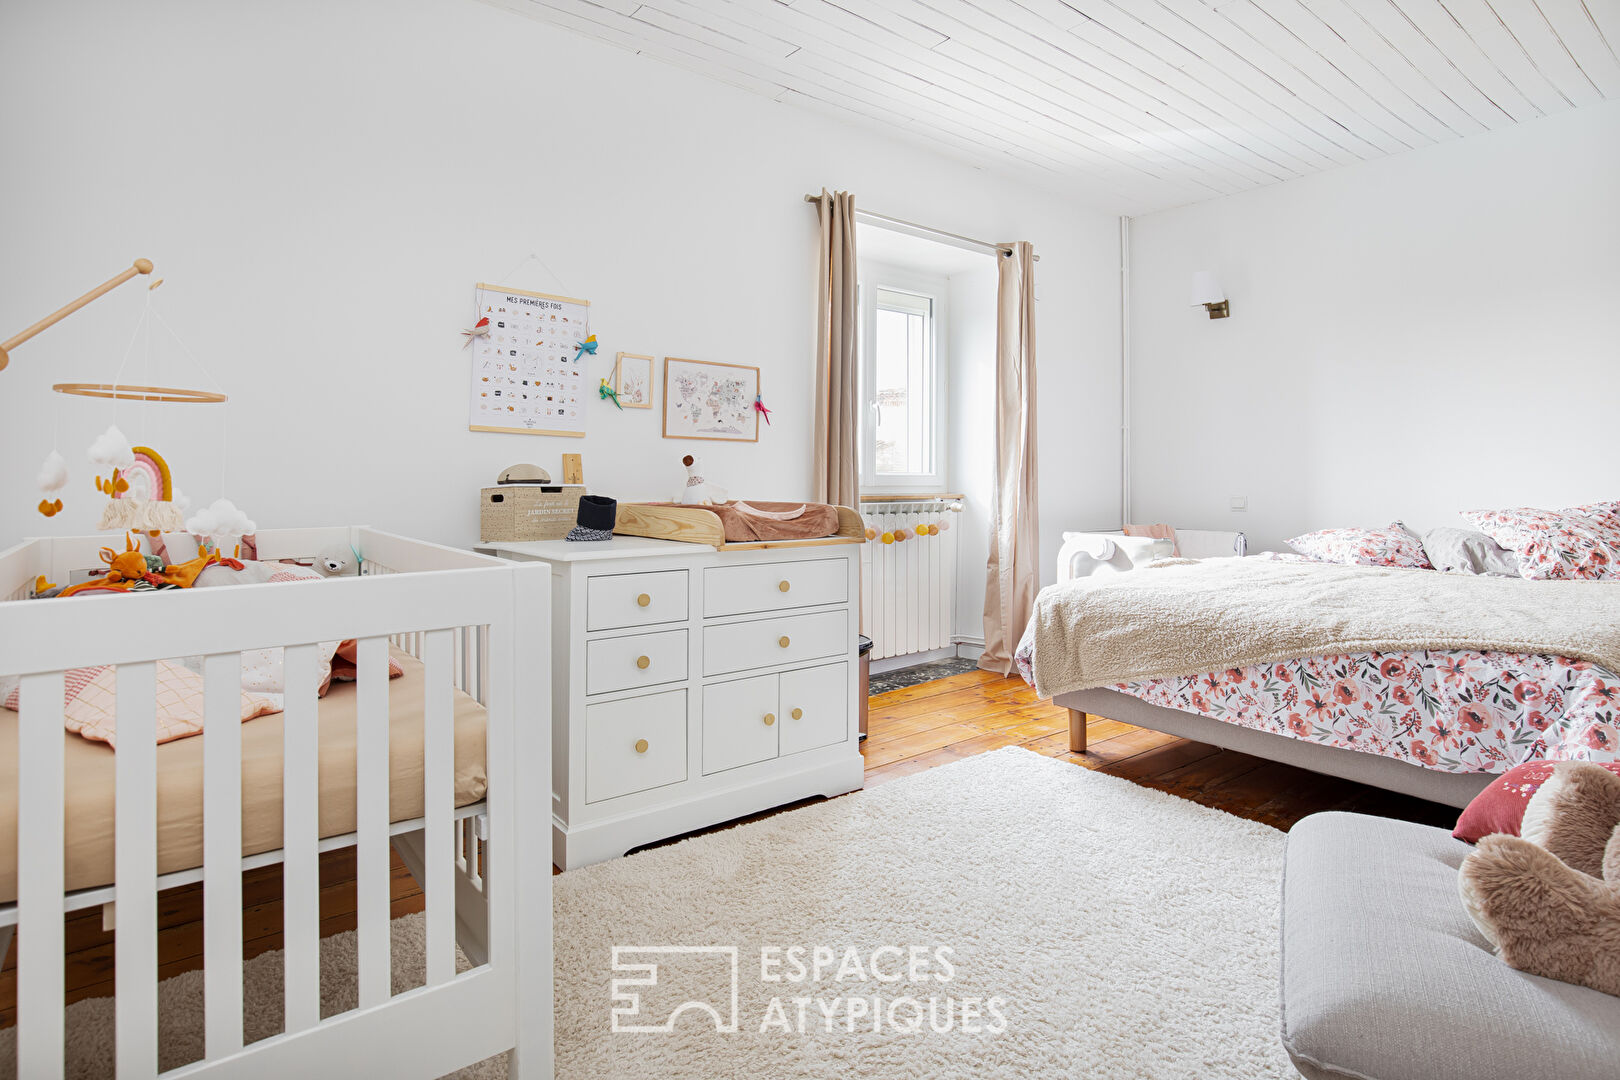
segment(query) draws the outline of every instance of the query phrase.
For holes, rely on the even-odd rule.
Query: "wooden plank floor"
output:
[[[1068,752],[1066,710],[1039,699],[1022,680],[974,671],[873,696],[869,703],[869,737],[862,745],[868,788],[970,756],[1008,746],[1020,746],[1082,767],[1101,771],[1285,830],[1305,815],[1321,810],[1346,809],[1450,827],[1457,815],[1454,809],[1097,717],[1088,724],[1088,752],[1078,755]],[[71,915],[67,921],[67,1001],[112,994],[114,934],[102,931],[100,908]],[[159,903],[160,978],[202,967],[201,885],[166,890]],[[281,875],[279,865],[250,872],[244,877],[244,951],[248,958],[281,946]],[[350,848],[321,856],[321,931],[324,936],[355,927],[354,852]],[[393,866],[393,916],[423,910],[423,894],[396,855]],[[0,1027],[15,1023],[15,945],[0,970]],[[782,812],[792,806],[752,815],[744,822]]]
[[[1021,679],[974,671],[872,697],[869,701],[869,737],[863,745],[867,787],[1001,747],[1018,746],[1083,767],[1104,772],[1285,830],[1307,814],[1325,810],[1351,810],[1449,827],[1456,822],[1456,809],[1094,716],[1087,726],[1087,752],[1075,755],[1068,750],[1068,711],[1039,698]]]

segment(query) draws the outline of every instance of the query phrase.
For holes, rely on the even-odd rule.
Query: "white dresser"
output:
[[[552,669],[554,861],[565,870],[620,855],[632,848],[810,796],[840,794],[862,787],[864,768],[858,747],[857,662],[858,546],[830,544],[720,552],[706,545],[617,536],[603,543],[554,541],[479,545],[479,550],[513,559],[549,562],[553,578]]]

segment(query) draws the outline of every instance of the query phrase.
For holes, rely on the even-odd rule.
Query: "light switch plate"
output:
[[[1241,495],[1229,496],[1229,507],[1232,512],[1246,512],[1247,508],[1247,496]]]

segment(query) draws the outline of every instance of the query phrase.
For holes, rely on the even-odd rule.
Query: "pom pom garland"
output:
[[[864,530],[866,539],[879,542],[886,545],[916,538],[936,537],[951,528],[950,521],[943,519],[929,523],[921,523],[908,527],[903,526],[880,532],[869,524]]]

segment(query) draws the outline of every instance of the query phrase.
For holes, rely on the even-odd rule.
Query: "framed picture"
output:
[[[760,392],[758,367],[664,357],[663,434],[665,438],[758,442],[758,414],[753,405]]]
[[[625,408],[652,409],[654,357],[621,352],[617,354],[613,386],[618,395],[619,403]]]

